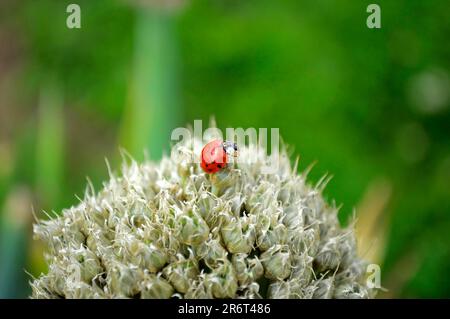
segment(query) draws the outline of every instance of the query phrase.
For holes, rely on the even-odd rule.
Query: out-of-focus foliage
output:
[[[171,35],[176,43],[173,49],[178,57],[175,83],[182,85],[172,91],[182,107],[176,114],[164,115],[167,126],[190,123],[195,119],[207,120],[214,114],[219,127],[279,127],[284,140],[300,158],[300,169],[317,160],[310,176],[316,180],[327,172],[334,176],[325,191],[326,195],[343,203],[340,218],[345,224],[357,206],[356,216],[366,221],[365,212],[378,216],[373,227],[379,236],[382,277],[382,283],[389,290],[385,296],[404,297],[450,297],[450,282],[446,272],[450,267],[450,246],[448,238],[450,226],[450,45],[448,41],[450,4],[444,0],[420,0],[376,1],[381,6],[382,29],[372,31],[366,27],[368,1],[224,0],[191,0],[181,9],[171,13]],[[35,211],[59,209],[77,202],[74,194],[83,195],[86,175],[98,186],[108,176],[103,157],[109,158],[113,169],[118,167],[118,146],[134,142],[126,140],[124,119],[130,108],[137,57],[144,53],[136,52],[141,10],[156,10],[134,6],[127,0],[67,1],[42,0],[5,1],[0,4],[0,193],[1,208],[18,185],[27,185],[35,195]],[[38,107],[42,91],[48,84],[49,76],[57,81],[63,101],[62,121],[63,149],[51,145],[63,160],[59,198],[50,200],[40,188],[38,168],[39,162],[43,134],[39,134]],[[69,31],[65,25],[67,4],[77,2],[82,9],[82,29]],[[37,245],[33,243],[29,247],[27,270],[36,275],[41,269]],[[155,132],[148,144],[169,142],[170,136]]]

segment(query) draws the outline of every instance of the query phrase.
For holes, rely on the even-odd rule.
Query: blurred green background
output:
[[[376,1],[381,7],[382,29],[368,29],[366,25],[368,1],[228,0],[157,1],[89,0],[1,0],[0,9],[0,298],[18,298],[30,296],[28,280],[46,271],[41,243],[32,240],[32,210],[39,218],[77,203],[76,195],[83,196],[88,176],[97,190],[108,177],[105,156],[114,170],[120,167],[120,147],[124,147],[137,158],[142,158],[144,147],[155,161],[169,150],[171,129],[202,119],[206,125],[212,115],[220,128],[233,127],[278,128],[293,155],[300,155],[300,171],[316,161],[310,176],[312,184],[328,172],[334,177],[325,190],[326,197],[342,205],[340,216],[343,225],[356,215],[361,254],[381,266],[382,285],[388,290],[379,297],[450,297],[450,41],[450,2],[446,0],[414,0]],[[81,6],[81,29],[68,29],[66,8],[72,2]]]

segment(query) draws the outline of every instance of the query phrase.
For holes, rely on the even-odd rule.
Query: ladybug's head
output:
[[[224,141],[223,144],[223,148],[227,155],[232,155],[230,156],[237,157],[238,155],[238,151],[237,144],[233,142],[228,141]]]

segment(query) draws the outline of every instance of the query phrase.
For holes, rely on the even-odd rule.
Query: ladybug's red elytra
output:
[[[201,155],[201,167],[203,171],[209,174],[217,173],[219,171],[227,167],[228,163],[228,155],[237,156],[237,144],[229,141],[213,140],[205,145],[202,150]]]

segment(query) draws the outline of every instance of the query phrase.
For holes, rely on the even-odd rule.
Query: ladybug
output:
[[[228,156],[232,155],[232,156],[236,157],[238,153],[237,147],[236,143],[230,142],[229,141],[213,140],[205,145],[202,150],[201,155],[201,167],[206,174],[211,174],[216,173],[228,166]]]

